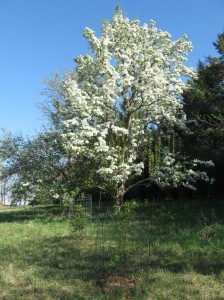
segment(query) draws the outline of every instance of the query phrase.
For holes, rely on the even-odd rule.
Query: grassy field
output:
[[[96,209],[91,220],[87,220],[86,229],[75,233],[69,218],[57,206],[14,208],[4,207],[0,208],[0,299],[42,299],[92,299],[149,299],[204,299],[213,300],[224,299],[224,202],[214,202],[205,202],[201,201],[150,204],[146,203],[137,209],[135,213],[123,214],[119,217],[103,210],[99,213]]]

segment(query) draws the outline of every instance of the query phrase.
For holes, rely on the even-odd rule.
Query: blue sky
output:
[[[217,34],[224,31],[224,0],[112,0],[85,0],[81,1],[69,0],[0,0],[0,127],[13,132],[22,132],[26,134],[33,134],[40,129],[43,122],[41,114],[36,104],[44,101],[45,97],[40,95],[44,88],[43,80],[47,78],[53,78],[55,71],[62,73],[74,67],[73,58],[87,52],[87,44],[82,36],[85,26],[92,28],[99,34],[102,20],[112,18],[117,4],[121,5],[123,11],[131,19],[138,17],[142,23],[147,23],[152,19],[156,21],[157,28],[167,31],[172,34],[174,41],[186,33],[193,44],[194,50],[189,56],[189,65],[196,67],[199,59],[203,60],[207,55],[216,56],[217,54],[211,42],[216,41]]]

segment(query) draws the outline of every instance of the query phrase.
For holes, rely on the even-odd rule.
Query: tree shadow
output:
[[[183,273],[187,271],[194,271],[200,274],[207,275],[211,274],[218,275],[224,270],[224,260],[220,250],[220,257],[216,256],[217,252],[204,248],[197,244],[192,249],[186,242],[187,248],[185,248],[185,242],[181,243],[179,234],[175,235],[173,239],[171,235],[175,233],[173,223],[178,229],[184,228],[184,223],[181,219],[176,217],[172,221],[173,214],[169,214],[163,217],[157,210],[157,217],[162,219],[154,220],[154,223],[146,222],[147,218],[141,218],[141,213],[130,227],[131,234],[127,241],[128,245],[127,258],[125,264],[120,260],[121,256],[121,252],[117,247],[119,243],[118,237],[115,233],[118,224],[110,218],[93,220],[95,223],[95,230],[98,230],[98,237],[90,237],[83,240],[75,239],[73,235],[60,236],[42,237],[34,241],[34,248],[29,239],[20,242],[21,252],[16,253],[16,263],[17,267],[25,272],[30,268],[34,270],[32,274],[36,281],[43,282],[43,287],[32,285],[32,293],[36,288],[36,293],[40,295],[37,299],[46,298],[52,299],[53,294],[55,299],[102,299],[102,291],[99,282],[102,277],[119,274],[122,272],[127,275],[142,271],[146,272],[150,269],[159,270],[165,270],[175,273]],[[7,222],[23,222],[35,219],[44,222],[49,222],[60,214],[60,207],[51,206],[47,207],[34,207],[24,211],[0,212],[0,221]],[[147,239],[149,234],[152,234],[151,241],[152,245],[150,251],[149,259],[147,259]],[[24,286],[24,292],[21,297],[25,298],[31,295],[31,291]],[[19,285],[16,289],[18,293],[22,293],[22,289]],[[7,250],[3,245],[1,249],[7,254]],[[25,284],[28,282],[28,275],[24,280]],[[46,284],[53,281],[54,286]],[[163,226],[167,226],[162,230],[157,230]],[[146,225],[149,226],[149,233],[147,230]],[[176,241],[177,247],[173,246]],[[150,211],[147,216],[151,216]],[[64,291],[63,286],[67,288]],[[138,248],[134,248],[137,244]],[[8,263],[10,263],[10,257]]]
[[[9,223],[14,222],[24,222],[34,220],[39,220],[45,222],[51,222],[55,217],[56,216],[60,216],[61,212],[62,214],[62,209],[58,206],[54,205],[50,205],[48,206],[41,206],[31,207],[31,206],[19,208],[19,209],[12,207],[10,208],[10,212],[9,210],[5,211],[0,211],[0,223],[7,222]]]
[[[75,239],[71,236],[65,236],[61,237],[52,237],[35,241],[35,249],[33,249],[33,245],[28,241],[23,241],[20,246],[22,250],[21,253],[16,253],[16,269],[26,274],[23,279],[24,286],[19,285],[13,288],[14,295],[21,295],[21,299],[28,299],[29,296],[36,293],[36,299],[64,299],[99,299],[98,294],[102,293],[100,286],[97,284],[99,273],[99,269],[96,265],[96,257],[93,255],[94,249],[92,249],[92,240],[81,240]],[[7,253],[7,249],[2,248],[2,251]],[[32,278],[32,282],[30,285],[30,278]],[[5,264],[10,264],[10,260]],[[9,287],[10,293],[12,289]],[[48,283],[53,283],[53,285]]]

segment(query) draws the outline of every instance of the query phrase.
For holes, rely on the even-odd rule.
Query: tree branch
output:
[[[151,181],[151,178],[148,178],[141,180],[128,187],[125,192],[126,193],[132,189],[133,188],[137,186],[142,185],[142,183],[147,183],[145,182]]]

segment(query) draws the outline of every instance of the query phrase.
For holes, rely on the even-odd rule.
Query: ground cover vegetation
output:
[[[86,220],[80,237],[80,229],[60,206],[45,206],[10,208],[1,208],[0,215],[0,230],[1,234],[0,255],[1,260],[0,275],[0,299],[129,299],[207,299],[212,300],[223,299],[224,265],[223,202],[185,201],[172,202],[147,203],[137,206],[135,202],[126,203],[126,209],[123,213],[115,215],[110,204],[105,202],[100,215],[97,208],[94,208],[92,218]]]

